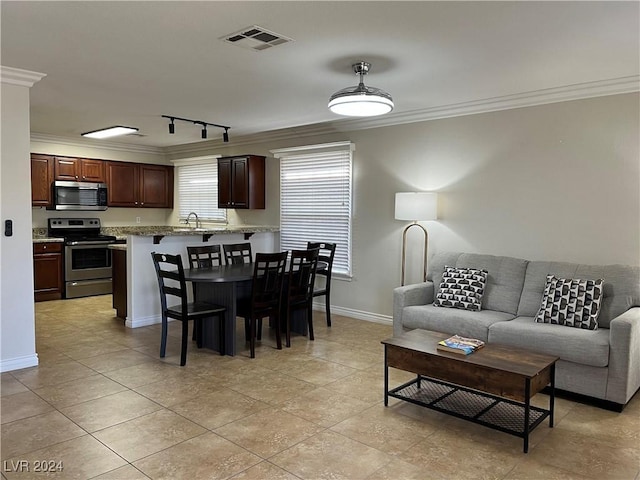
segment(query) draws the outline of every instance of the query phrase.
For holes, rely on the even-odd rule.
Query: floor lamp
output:
[[[395,219],[400,220],[409,220],[414,222],[408,225],[403,231],[402,258],[402,268],[401,285],[405,285],[405,272],[407,237],[407,233],[410,228],[416,226],[420,228],[424,234],[423,264],[424,268],[423,273],[423,281],[426,281],[427,275],[427,264],[428,234],[426,229],[416,222],[437,219],[437,194],[426,192],[402,192],[396,193],[395,200]]]

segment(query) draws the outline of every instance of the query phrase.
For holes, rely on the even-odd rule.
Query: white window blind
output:
[[[190,212],[195,212],[200,220],[215,221],[226,221],[226,209],[218,209],[218,188],[217,157],[206,157],[197,159],[181,160],[176,162],[178,178],[178,198],[179,220],[185,220]]]
[[[282,250],[305,249],[308,241],[315,242],[328,242],[337,244],[333,268],[334,273],[351,277],[351,224],[352,202],[352,152],[355,146],[349,142],[280,149],[272,152],[280,161],[280,242]]]

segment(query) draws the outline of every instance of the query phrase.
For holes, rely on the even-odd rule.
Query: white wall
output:
[[[32,84],[40,78],[41,74],[33,75],[28,72],[6,69],[2,67],[1,102],[0,213],[2,224],[2,232],[0,238],[0,371],[7,371],[37,365],[38,361],[35,348],[35,326],[34,307],[31,214],[30,175],[29,146],[29,88],[19,79],[23,76],[27,84]],[[13,220],[13,236],[5,236],[4,225],[6,220]]]
[[[337,282],[332,292],[332,302],[340,311],[364,318],[389,317],[392,309],[392,289],[400,283],[401,232],[407,223],[394,220],[394,193],[400,191],[439,191],[439,221],[425,223],[430,233],[430,255],[443,250],[462,251],[595,264],[618,263],[640,265],[640,226],[639,95],[635,93],[574,101],[381,128],[229,147],[207,153],[223,155],[245,153],[268,155],[271,149],[351,139],[356,145],[354,159],[353,278],[352,282]],[[278,166],[274,158],[268,158],[267,211],[240,213],[245,219],[279,223]],[[410,236],[413,265],[407,276],[408,281],[420,281],[420,236]]]

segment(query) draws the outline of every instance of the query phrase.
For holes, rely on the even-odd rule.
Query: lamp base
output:
[[[423,231],[425,239],[423,253],[423,282],[426,282],[427,276],[427,260],[428,238],[428,233],[426,229],[421,225],[415,222],[406,227],[403,231],[402,259],[401,280],[401,286],[405,286],[405,269],[406,257],[407,237],[407,233],[410,228],[414,226],[417,226]]]

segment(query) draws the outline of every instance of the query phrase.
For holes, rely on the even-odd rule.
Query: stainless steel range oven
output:
[[[77,219],[67,218],[53,218],[48,220],[49,228],[49,236],[65,238],[65,298],[75,298],[93,295],[110,294],[112,290],[112,255],[108,245],[116,243],[116,237],[100,234],[100,220],[96,218]]]

